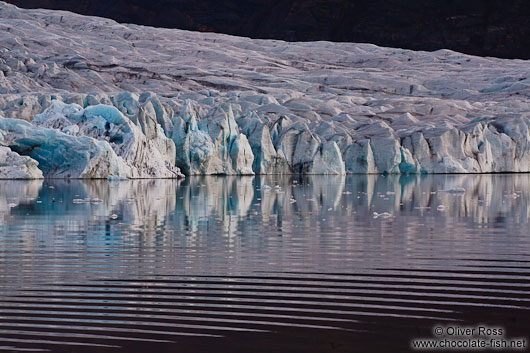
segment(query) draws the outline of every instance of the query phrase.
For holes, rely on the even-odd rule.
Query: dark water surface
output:
[[[184,181],[158,180],[122,181],[0,181],[0,351],[113,352],[410,352],[410,339],[431,336],[435,325],[487,325],[504,327],[507,337],[530,337],[530,175],[456,175],[450,176],[373,176],[285,178],[275,177],[215,177],[193,178]]]

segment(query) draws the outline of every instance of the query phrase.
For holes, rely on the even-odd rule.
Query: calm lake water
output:
[[[526,337],[530,335],[530,175],[445,175],[441,176],[255,177],[198,177],[185,180],[93,181],[0,181],[0,351],[107,352],[409,352],[411,338],[432,337],[433,327],[438,324],[465,326],[480,324],[505,327],[506,337]]]

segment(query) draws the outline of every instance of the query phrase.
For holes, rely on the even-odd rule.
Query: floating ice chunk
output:
[[[465,188],[457,187],[455,188],[454,188],[443,190],[439,190],[439,192],[454,194],[464,194],[466,192]]]
[[[373,217],[374,219],[381,218],[385,219],[393,217],[394,216],[390,213],[386,212],[381,213],[375,212],[373,212]]]

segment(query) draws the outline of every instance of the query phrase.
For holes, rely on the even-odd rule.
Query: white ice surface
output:
[[[379,47],[367,44],[318,42],[294,43],[272,40],[256,40],[225,35],[119,24],[111,20],[46,10],[25,10],[0,2],[0,113],[7,118],[18,118],[30,121],[56,99],[86,107],[100,104],[113,105],[129,119],[163,155],[167,155],[168,138],[176,144],[176,164],[189,174],[310,173],[450,173],[530,171],[530,122],[529,118],[530,66],[528,61],[476,57],[445,50],[430,53]],[[74,125],[63,127],[66,134],[79,134]]]

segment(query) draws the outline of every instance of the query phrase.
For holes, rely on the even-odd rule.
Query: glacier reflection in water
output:
[[[446,320],[474,322],[479,307],[482,321],[495,316],[499,325],[505,324],[499,311],[516,317],[530,308],[529,239],[528,235],[530,175],[513,175],[364,176],[253,177],[191,177],[185,180],[83,181],[78,180],[0,181],[0,335],[1,347],[24,349],[43,347],[52,351],[65,346],[134,351],[139,343],[172,344],[176,336],[219,338],[232,334],[273,332],[280,343],[284,327],[294,330],[326,330],[325,336],[355,347],[349,335],[356,331],[386,334],[403,326],[401,320],[420,320],[416,326],[430,329],[430,323]],[[308,331],[307,351],[324,349],[314,331]]]
[[[406,260],[400,256],[413,254],[414,245],[442,239],[476,242],[473,246],[484,247],[483,235],[496,233],[511,234],[511,238],[501,237],[502,246],[518,246],[509,240],[524,233],[529,220],[530,174],[516,175],[360,176],[313,176],[298,178],[276,176],[256,177],[191,177],[186,180],[85,181],[75,180],[0,181],[1,246],[24,243],[27,251],[51,248],[89,251],[110,246],[132,246],[138,250],[156,247],[157,252],[173,252],[176,245],[200,249],[201,253],[223,258],[219,264],[211,263],[213,269],[249,270],[249,266],[280,266],[274,270],[312,269],[319,270],[331,269],[350,270],[345,265],[359,255],[371,257],[364,247],[368,244],[384,246],[389,235],[404,247],[397,258],[386,259],[391,262]],[[343,259],[336,269],[328,259],[299,257],[300,262],[289,263],[297,253],[305,255],[325,255],[329,246],[341,247],[333,255]],[[248,257],[248,265],[237,261],[232,256]],[[202,268],[193,266],[184,267],[200,272]],[[255,252],[258,258],[249,255]]]

